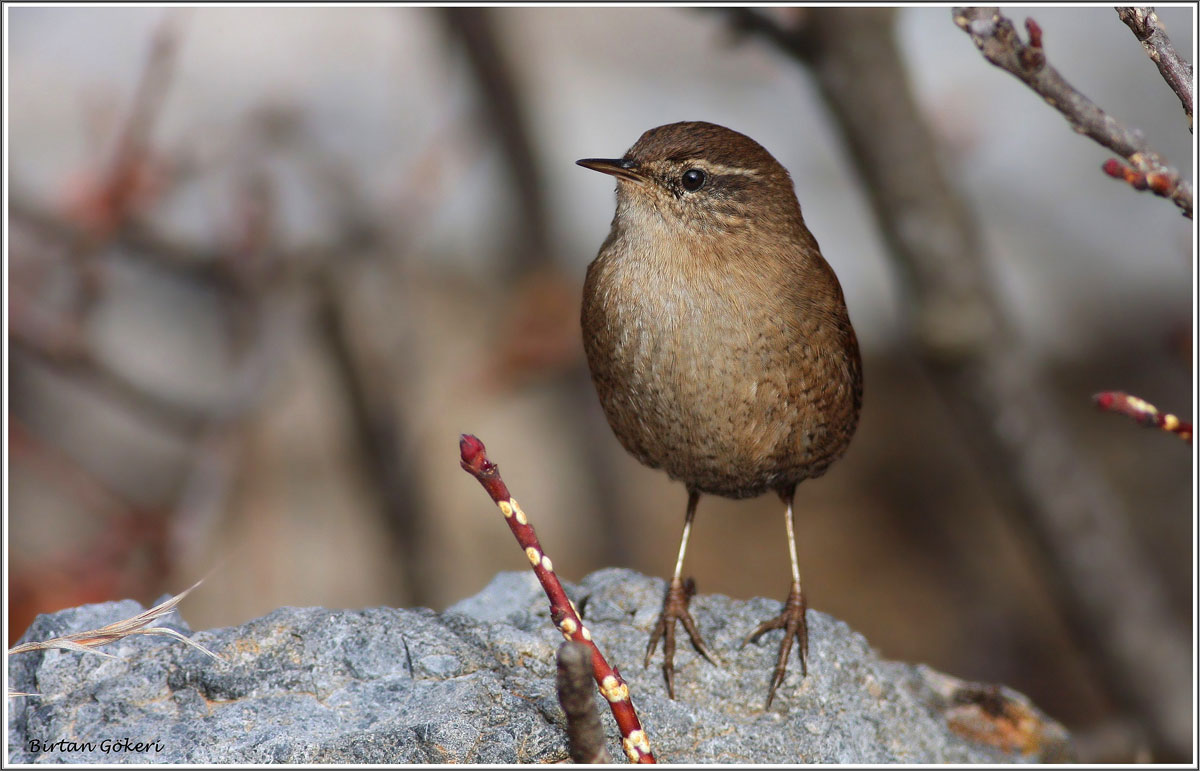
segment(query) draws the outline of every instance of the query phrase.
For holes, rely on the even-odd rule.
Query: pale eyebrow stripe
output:
[[[700,158],[670,158],[666,160],[670,163],[689,163],[714,175],[737,175],[757,178],[761,174],[756,170],[747,168],[728,166],[720,164],[716,164]]]
[[[727,166],[705,162],[699,165],[714,174],[721,175],[739,175],[753,177],[759,177],[759,172],[755,170],[746,168]]]

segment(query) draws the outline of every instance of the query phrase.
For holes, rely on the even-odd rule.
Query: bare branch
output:
[[[1179,57],[1153,7],[1117,7],[1118,16],[1131,30],[1141,43],[1148,56],[1155,64],[1165,80],[1179,98],[1188,119],[1189,130],[1193,130],[1193,66]]]
[[[993,7],[953,8],[954,22],[966,32],[988,61],[1015,76],[1041,96],[1065,117],[1074,129],[1119,154],[1142,175],[1154,175],[1161,182],[1143,187],[1173,201],[1186,217],[1193,218],[1192,185],[1160,155],[1153,150],[1141,132],[1128,128],[1109,115],[1067,82],[1055,68],[1048,64],[1042,45],[1042,30],[1032,18],[1025,20],[1031,43],[1026,44],[1021,41],[1012,22]]]

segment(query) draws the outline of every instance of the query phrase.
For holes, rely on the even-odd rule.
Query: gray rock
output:
[[[336,610],[283,608],[241,626],[194,633],[193,639],[225,658],[221,664],[169,638],[134,636],[104,647],[120,661],[55,649],[9,656],[10,691],[40,694],[10,698],[9,762],[325,763],[554,762],[568,758],[563,719],[554,689],[556,649],[563,639],[550,623],[548,605],[532,573],[503,573],[482,592],[439,614],[427,609]],[[1040,762],[1067,759],[1067,733],[1012,690],[966,684],[927,668],[880,660],[863,637],[827,614],[811,611],[809,675],[802,679],[794,662],[770,712],[761,710],[781,631],[739,651],[740,639],[761,620],[778,613],[779,603],[763,599],[742,602],[715,595],[695,597],[692,612],[722,666],[707,663],[684,641],[676,654],[678,701],[669,701],[658,665],[640,666],[647,634],[659,611],[664,581],[610,568],[567,587],[606,658],[621,671],[660,762],[881,763]],[[22,638],[31,641],[97,627],[142,611],[132,600],[70,609],[39,617]],[[623,758],[616,726],[602,697],[596,697],[614,758]]]

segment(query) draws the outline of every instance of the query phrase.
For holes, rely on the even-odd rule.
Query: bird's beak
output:
[[[576,161],[577,165],[603,173],[634,182],[643,183],[647,179],[640,169],[640,165],[637,161],[628,159],[600,159],[590,158]]]

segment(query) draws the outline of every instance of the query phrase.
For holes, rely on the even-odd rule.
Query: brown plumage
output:
[[[792,491],[799,482],[820,475],[844,453],[856,427],[862,399],[861,359],[840,286],[803,219],[788,172],[760,145],[745,135],[708,122],[674,123],[647,131],[621,159],[585,159],[579,164],[617,177],[617,207],[610,234],[587,271],[582,312],[584,347],[604,413],[621,444],[643,464],[662,469],[688,487],[689,503],[680,561],[646,660],[660,636],[666,634],[664,670],[673,696],[674,619],[683,621],[699,650],[710,658],[687,612],[687,595],[679,575],[696,501],[703,492],[739,499],[774,490],[786,503],[790,536]],[[806,640],[798,568],[793,564],[793,595],[777,622],[788,629],[767,704],[782,680],[793,636],[800,640],[802,667]]]

